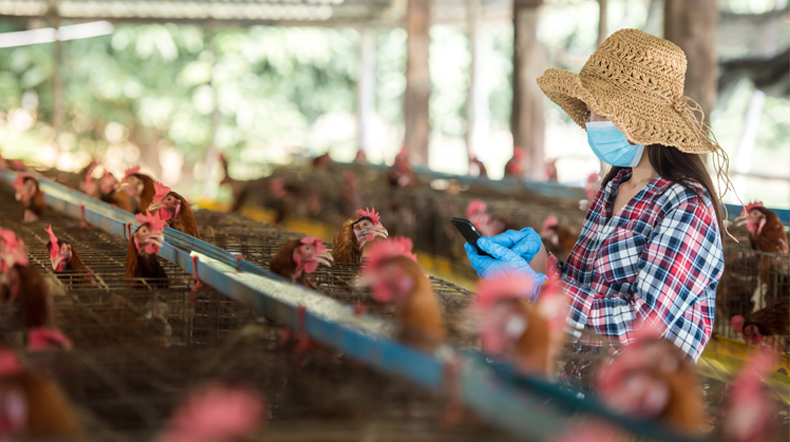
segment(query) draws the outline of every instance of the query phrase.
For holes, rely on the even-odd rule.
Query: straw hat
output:
[[[630,141],[639,144],[661,144],[675,147],[686,153],[698,153],[715,152],[720,148],[709,130],[709,126],[703,122],[704,114],[698,104],[683,94],[687,62],[684,52],[675,44],[636,29],[622,29],[609,36],[587,61],[579,74],[559,69],[549,68],[537,81],[539,86],[548,97],[562,108],[577,124],[586,129],[586,122],[590,115],[585,103],[598,114],[609,118],[627,137]],[[698,121],[694,111],[701,113]]]

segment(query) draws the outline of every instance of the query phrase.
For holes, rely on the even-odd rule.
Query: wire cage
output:
[[[186,394],[195,387],[217,380],[261,391],[267,400],[267,424],[255,440],[322,441],[383,440],[394,441],[430,441],[513,440],[510,436],[470,415],[453,425],[446,425],[446,400],[417,388],[410,383],[367,369],[334,350],[314,348],[306,352],[295,351],[284,328],[270,323],[250,308],[207,287],[192,292],[195,283],[189,275],[162,259],[170,287],[162,288],[148,280],[131,289],[124,279],[126,242],[48,209],[37,223],[22,224],[22,215],[7,188],[0,189],[0,206],[4,214],[0,227],[12,229],[25,240],[32,266],[37,267],[54,288],[56,323],[74,343],[74,351],[26,352],[24,331],[15,302],[0,305],[2,339],[22,352],[29,368],[40,370],[57,380],[75,407],[89,440],[150,441],[165,425]],[[45,245],[49,239],[43,228],[51,224],[57,236],[70,242],[89,270],[89,282],[84,281],[85,274],[61,273],[53,276]],[[223,219],[214,228],[239,233],[246,231],[258,238],[263,230],[272,241],[293,236],[264,225],[249,232],[251,222],[241,217],[199,213],[207,221],[213,216]],[[223,233],[215,238],[230,243],[235,234]],[[261,252],[275,248],[260,241],[256,245]],[[244,250],[253,257],[256,243]],[[316,278],[331,279],[329,273]]]
[[[766,308],[772,308],[777,303],[790,297],[790,255],[766,253],[742,246],[728,245],[725,249],[725,268],[717,291],[716,308],[716,320],[714,326],[714,333],[733,339],[742,339],[741,335],[735,332],[730,325],[730,321],[733,316],[740,315],[748,321],[753,313]],[[790,354],[790,336],[773,336],[764,344],[785,354]]]
[[[243,384],[266,394],[269,422],[259,439],[305,441],[382,440],[397,441],[445,440],[449,441],[510,440],[509,436],[469,415],[453,425],[447,425],[448,407],[446,400],[418,389],[409,383],[365,369],[339,352],[322,349],[299,352],[285,338],[290,335],[248,307],[207,287],[192,292],[195,282],[186,272],[162,260],[168,275],[168,288],[159,287],[158,281],[145,281],[133,288],[124,279],[127,242],[93,228],[81,228],[79,222],[48,209],[38,223],[21,224],[22,215],[8,190],[1,188],[0,207],[7,216],[0,220],[0,226],[17,231],[26,241],[32,265],[39,267],[48,279],[52,273],[45,247],[48,238],[43,228],[52,223],[56,235],[72,243],[88,267],[92,281],[86,285],[83,274],[57,274],[64,293],[55,297],[57,323],[74,342],[75,350],[24,354],[30,365],[46,371],[58,380],[79,410],[84,425],[96,440],[148,440],[161,430],[185,394],[192,388],[213,379]],[[200,210],[195,211],[202,238],[265,268],[285,241],[302,237],[237,215]],[[392,306],[374,302],[368,290],[356,286],[360,265],[337,265],[320,269],[312,277],[318,291],[334,299],[364,306],[368,312],[386,318],[393,314]],[[477,348],[475,333],[465,314],[472,292],[434,277],[430,280],[443,306],[449,341],[458,347]],[[24,347],[23,327],[15,318],[15,304],[0,305],[3,337],[19,349]],[[712,416],[724,392],[722,384],[708,381],[705,387]],[[571,415],[571,422],[584,422],[584,416]]]

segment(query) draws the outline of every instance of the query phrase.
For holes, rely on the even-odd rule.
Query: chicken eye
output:
[[[370,222],[366,221],[364,222],[363,223],[363,227],[367,228],[370,227]]]
[[[142,234],[148,234],[148,229],[144,227],[140,229]]]
[[[311,253],[312,251],[312,247],[308,246],[304,246],[304,249],[303,250],[307,253]]]

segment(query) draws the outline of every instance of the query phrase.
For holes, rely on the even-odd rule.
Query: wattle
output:
[[[159,216],[161,220],[166,221],[167,221],[173,218],[173,213],[168,209],[163,208],[159,210]]]
[[[149,254],[154,254],[158,253],[159,249],[159,246],[154,244],[146,244],[144,248],[145,252]]]
[[[304,271],[309,274],[315,272],[319,265],[320,264],[316,261],[309,261],[304,264]]]

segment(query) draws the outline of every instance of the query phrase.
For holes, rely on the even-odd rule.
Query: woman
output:
[[[538,234],[529,229],[481,239],[477,244],[494,258],[478,255],[473,247],[466,246],[471,263],[483,279],[502,271],[528,273],[541,283],[548,273],[561,277],[571,305],[568,321],[578,338],[584,328],[626,344],[644,320],[661,321],[665,336],[696,362],[710,337],[714,316],[715,291],[724,267],[721,205],[700,153],[715,153],[727,160],[716,141],[708,137],[708,127],[697,120],[682,91],[687,59],[681,49],[669,42],[634,29],[623,29],[610,36],[588,60],[579,75],[557,69],[549,69],[537,81],[543,92],[587,132],[588,142],[597,156],[612,166],[586,216],[581,235],[566,263],[562,264],[544,251]]]

